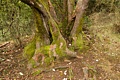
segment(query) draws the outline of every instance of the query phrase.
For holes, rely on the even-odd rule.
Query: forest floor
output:
[[[33,72],[35,69],[34,70],[30,69],[27,68],[27,60],[23,58],[22,52],[23,54],[23,48],[21,47],[15,47],[14,48],[13,43],[9,42],[10,43],[5,43],[3,44],[7,44],[1,48],[0,49],[0,80],[119,80],[120,78],[120,23],[120,19],[117,19],[120,17],[111,17],[115,14],[108,14],[106,17],[106,14],[97,13],[90,16],[90,17],[92,21],[92,25],[89,27],[87,27],[88,31],[86,32],[85,32],[87,37],[85,37],[86,41],[87,39],[86,46],[90,47],[86,49],[82,52],[79,52],[82,54],[79,54],[80,58],[76,58],[68,60],[67,60],[63,62],[58,61],[54,63],[54,66],[48,68],[44,68],[42,72],[38,74]],[[41,70],[41,68],[37,68],[37,70]]]

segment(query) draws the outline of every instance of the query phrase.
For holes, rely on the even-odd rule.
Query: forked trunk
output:
[[[47,65],[54,61],[55,58],[60,59],[65,57],[68,55],[74,57],[76,57],[76,52],[74,52],[74,50],[75,48],[80,49],[82,46],[83,45],[82,40],[82,28],[83,14],[85,10],[88,0],[78,0],[77,5],[75,1],[76,0],[65,0],[61,1],[65,3],[62,4],[64,6],[62,7],[56,8],[56,6],[61,6],[61,4],[58,5],[53,6],[53,1],[52,4],[50,0],[20,0],[23,2],[29,5],[33,11],[33,12],[35,16],[35,27],[36,29],[35,36],[32,42],[26,46],[24,52],[25,50],[24,55],[28,57],[28,59],[32,62],[33,65],[37,63],[38,64],[43,64]],[[71,41],[67,39],[71,39],[72,37],[72,46],[71,46],[73,50],[69,50],[66,42]],[[62,8],[64,13],[62,16],[65,18],[60,18],[61,15],[62,13],[56,11],[58,10],[62,10]],[[60,2],[59,0],[58,2]],[[68,5],[65,5],[66,4]]]

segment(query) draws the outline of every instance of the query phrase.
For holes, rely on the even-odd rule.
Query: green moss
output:
[[[76,35],[78,36],[74,38],[76,38],[72,43],[72,47],[73,45],[75,50],[76,49],[81,50],[83,47],[83,43],[82,34],[78,34],[80,35]]]
[[[34,76],[35,76],[41,73],[43,71],[40,70],[38,70],[34,72],[33,75]]]
[[[62,36],[61,37],[61,33],[57,39],[54,38],[53,43],[51,44],[56,44],[56,50],[55,48],[56,53],[59,57],[60,58],[67,56],[66,55],[65,50],[66,52],[67,45],[66,47],[66,42]],[[60,46],[61,46],[61,47],[60,48]]]
[[[80,19],[79,23],[79,27],[77,29],[76,34],[82,33],[82,29],[84,22],[84,17]]]
[[[54,60],[53,52],[51,51],[50,50],[50,45],[48,46],[41,47],[41,48],[36,50],[36,54],[40,54],[40,53],[44,55],[45,59],[44,60],[44,64],[40,64],[42,65],[46,65],[47,66],[51,64]],[[41,63],[42,63],[42,61],[38,62]]]
[[[55,48],[56,54],[60,57],[58,58],[63,58],[61,57],[66,56],[65,52],[66,50],[66,46],[67,48],[66,42],[62,36],[58,27],[58,26],[55,21],[51,18],[49,22],[51,23],[48,23],[51,25],[50,29],[50,30],[52,34],[53,42],[52,43],[53,45],[56,44],[56,50]],[[54,24],[54,26],[53,26],[50,24]],[[63,45],[62,46],[61,45],[62,42]],[[62,47],[60,49],[60,46]]]
[[[50,50],[50,45],[46,46],[44,46],[39,49],[36,49],[36,54],[37,54],[41,53],[45,55],[48,55]]]
[[[36,67],[36,62],[31,58],[28,63],[29,67],[33,68]]]
[[[40,54],[39,53],[43,54],[45,58],[44,61],[44,65],[48,66],[49,65],[53,62],[55,57],[54,54],[53,49],[52,51],[50,46],[52,45],[47,45],[49,46],[44,46],[39,49],[36,50],[36,54]],[[66,45],[64,44],[63,45],[60,49],[60,44],[61,42],[57,41],[56,42],[56,46],[55,51],[58,56],[58,58],[56,55],[57,58],[62,59],[66,56],[65,49],[66,51]],[[55,44],[51,44],[54,46]],[[65,43],[63,42],[61,43]],[[40,61],[40,63],[41,63],[41,62]]]
[[[57,44],[58,44],[55,50],[57,54],[59,57],[60,58],[67,56],[66,55],[65,50],[66,52],[66,47],[67,47],[65,43],[64,45],[64,42],[58,41]],[[63,43],[63,46],[60,48],[60,43]]]
[[[80,21],[78,26],[79,26],[77,29],[76,33],[72,36],[73,40],[72,43],[72,47],[73,45],[74,49],[81,50],[83,49],[83,36],[81,35],[83,35],[82,31],[82,27],[84,22],[84,17],[79,20]]]
[[[54,60],[54,58],[52,57],[46,57],[44,61],[44,64],[47,66],[51,65]]]
[[[36,45],[35,42],[37,41],[34,40],[32,41],[24,48],[24,52],[23,56],[27,58],[29,60],[32,58],[35,52]]]

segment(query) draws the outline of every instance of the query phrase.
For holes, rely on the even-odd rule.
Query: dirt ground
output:
[[[86,28],[89,30],[86,32],[85,39],[87,40],[86,45],[87,46],[84,51],[78,52],[78,53],[80,57],[79,58],[75,58],[68,60],[62,61],[56,61],[52,67],[43,68],[39,67],[34,69],[28,69],[27,66],[27,60],[23,58],[22,54],[23,52],[23,48],[21,47],[13,47],[13,44],[11,43],[6,44],[4,47],[0,48],[0,80],[119,80],[120,78],[120,31],[119,33],[120,28],[120,24],[118,17],[108,17],[114,14],[109,14],[106,18],[106,14],[98,14],[98,13],[94,15],[96,16],[91,15],[91,19],[93,22],[91,26]],[[116,29],[116,25],[117,27],[119,29]]]

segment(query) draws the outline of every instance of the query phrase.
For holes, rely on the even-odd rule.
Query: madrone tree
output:
[[[82,33],[83,18],[84,12],[87,6],[88,0],[20,0],[24,3],[31,7],[35,17],[35,26],[36,30],[35,35],[32,41],[25,47],[24,52],[24,56],[26,56],[32,64],[33,65],[39,64],[40,65],[48,65],[52,63],[55,59],[63,59],[68,56],[75,57],[77,56],[77,53],[74,51],[77,50],[82,49],[83,46]]]

